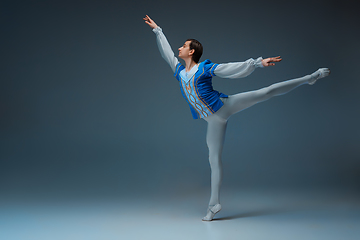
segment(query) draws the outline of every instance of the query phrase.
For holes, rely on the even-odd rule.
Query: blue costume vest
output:
[[[198,70],[188,82],[187,82],[180,76],[180,72],[186,68],[180,63],[177,64],[176,69],[174,75],[179,82],[182,94],[187,101],[189,105],[193,118],[197,119],[206,117],[214,113],[220,109],[224,105],[220,98],[227,98],[228,96],[224,94],[214,90],[212,86],[212,77],[215,76],[214,71],[218,64],[213,63],[207,59],[199,64]]]

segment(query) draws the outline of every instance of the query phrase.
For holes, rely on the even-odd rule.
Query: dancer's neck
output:
[[[187,58],[189,59],[184,59],[186,65],[185,70],[187,72],[189,72],[197,63],[193,61],[193,59],[191,58]]]

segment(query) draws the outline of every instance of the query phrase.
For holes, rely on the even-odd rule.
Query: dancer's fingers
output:
[[[146,21],[144,22],[149,25],[151,25],[153,21],[151,19],[147,14],[145,18],[142,19]]]
[[[146,15],[150,23],[151,22],[154,21],[147,15]]]
[[[271,61],[276,62],[278,62],[282,60],[283,59],[276,57],[278,58],[272,58]]]
[[[143,18],[143,19],[150,22],[151,19],[150,19],[148,15],[147,14],[145,18]]]

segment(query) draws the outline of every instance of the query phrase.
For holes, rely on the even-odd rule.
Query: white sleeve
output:
[[[152,30],[156,35],[157,44],[161,55],[170,66],[173,72],[175,72],[177,64],[179,63],[178,59],[174,56],[174,52],[172,51],[171,47],[162,31],[163,30],[159,27],[156,28]]]
[[[220,77],[223,78],[241,78],[245,77],[249,75],[254,71],[256,67],[264,67],[262,64],[261,60],[264,58],[260,57],[255,60],[251,58],[244,62],[235,62],[220,64],[215,68],[214,73],[215,75]]]

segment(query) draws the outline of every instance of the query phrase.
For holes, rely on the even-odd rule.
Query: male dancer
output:
[[[303,77],[277,83],[261,89],[253,91],[240,93],[228,96],[213,90],[211,80],[214,75],[224,78],[239,78],[248,76],[258,67],[274,66],[275,62],[279,62],[282,60],[280,56],[263,59],[261,56],[255,60],[251,58],[244,62],[240,62],[220,64],[212,63],[209,59],[203,62],[199,62],[203,49],[201,43],[194,39],[188,39],[183,46],[179,48],[179,57],[185,61],[185,66],[181,64],[175,56],[161,28],[147,15],[144,19],[146,24],[148,24],[156,35],[157,42],[161,55],[170,66],[179,82],[182,94],[187,101],[194,119],[203,118],[208,124],[206,139],[209,150],[209,160],[211,168],[211,195],[207,215],[201,220],[206,221],[210,221],[214,218],[215,214],[221,210],[220,199],[220,189],[222,177],[222,166],[221,157],[228,118],[234,114],[243,110],[255,104],[286,93],[303,84],[313,84],[319,79],[328,76],[331,71],[327,68],[321,68],[309,75]]]

